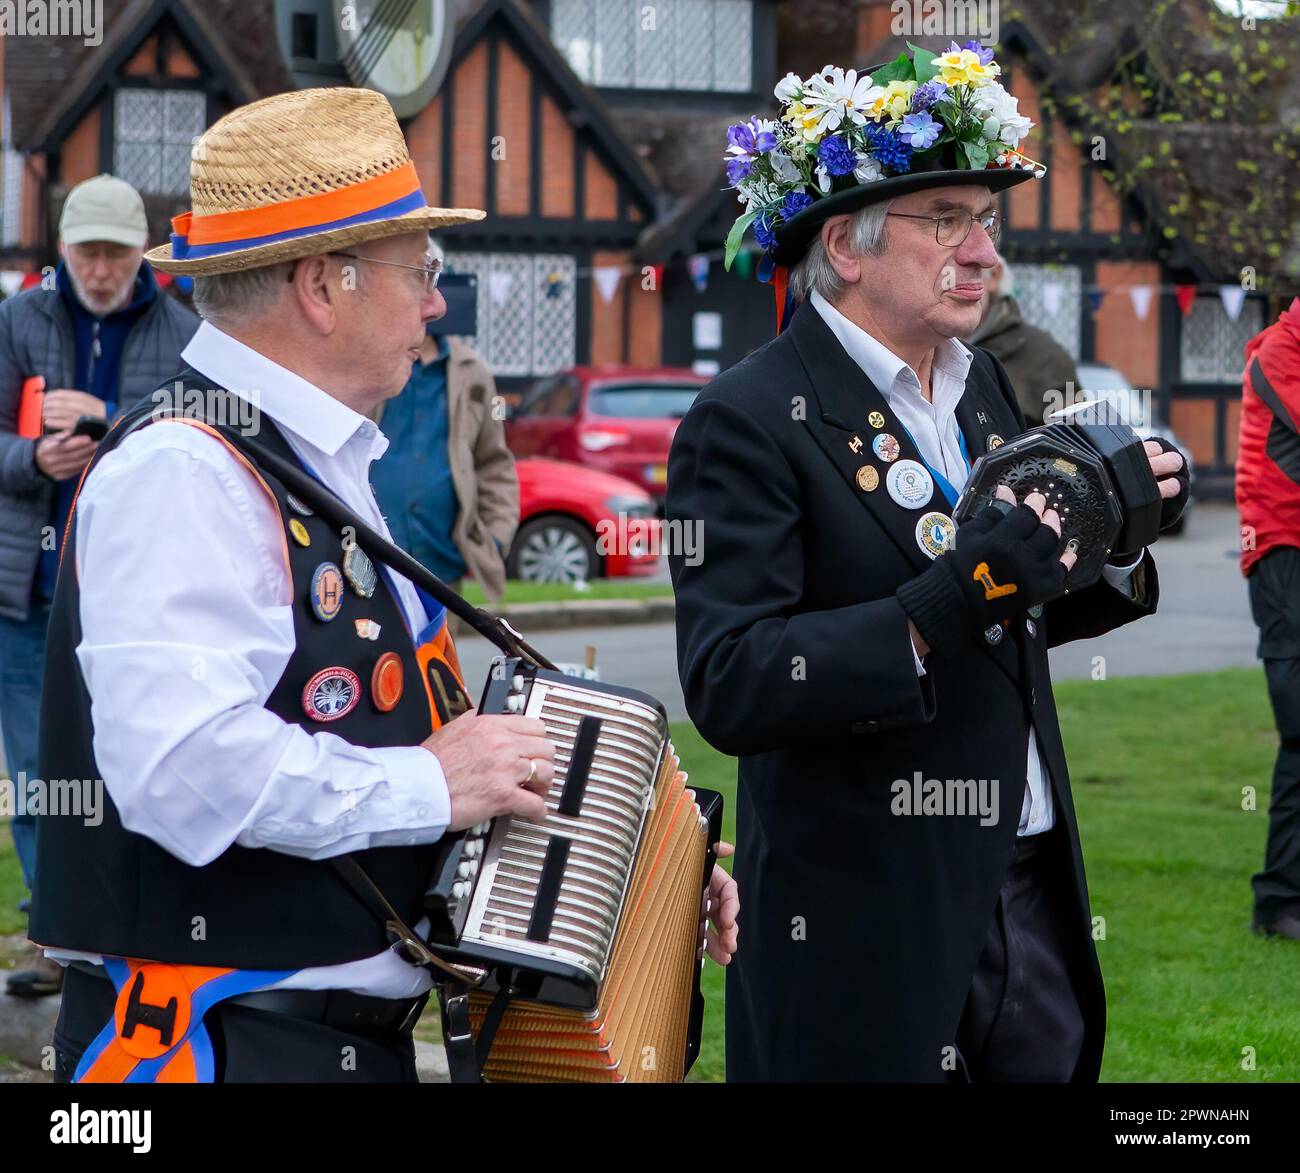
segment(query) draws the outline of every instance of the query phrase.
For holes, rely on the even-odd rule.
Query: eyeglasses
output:
[[[426,257],[423,266],[416,266],[359,255],[340,252],[336,252],[331,255],[401,268],[423,274],[425,295],[431,294],[437,287],[443,268],[443,263],[440,259]]]
[[[1002,225],[1000,215],[994,210],[977,217],[966,208],[954,208],[936,216],[925,216],[890,212],[886,215],[934,222],[936,242],[942,247],[955,247],[961,245],[968,237],[973,224],[978,222],[995,246],[1000,240]]]

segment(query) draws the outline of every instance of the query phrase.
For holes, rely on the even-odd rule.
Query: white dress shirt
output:
[[[955,412],[964,390],[974,353],[953,337],[936,348],[932,363],[930,400],[922,396],[919,375],[903,360],[849,319],[814,290],[809,299],[851,358],[886,399],[888,405],[908,431],[929,468],[940,471],[960,494],[971,472],[961,451],[961,435]],[[1047,773],[1032,724],[1028,733],[1027,782],[1017,835],[1044,833],[1055,824],[1055,812]],[[1128,579],[1142,557],[1126,568],[1105,566],[1102,574],[1111,585],[1125,591]],[[926,673],[920,656],[914,652],[918,674]]]
[[[334,733],[290,724],[263,707],[295,650],[292,586],[284,551],[284,522],[266,492],[224,444],[192,425],[160,423],[138,430],[102,459],[81,489],[76,512],[76,569],[81,583],[79,663],[92,699],[95,756],[124,828],[147,836],[188,864],[202,867],[236,844],[318,860],[371,847],[434,842],[450,822],[450,797],[438,758],[421,747],[356,747]],[[389,534],[369,484],[369,466],[389,445],[374,421],[205,322],[182,354],[206,379],[254,400],[313,472],[376,530]],[[357,962],[302,970],[280,988],[346,988],[383,997],[410,997],[431,987],[429,975],[389,951]],[[411,633],[420,633],[428,619],[412,583],[385,571]]]

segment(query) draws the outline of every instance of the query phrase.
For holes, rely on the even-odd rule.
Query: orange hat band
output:
[[[224,254],[381,219],[390,219],[426,207],[413,161],[409,161],[400,168],[341,189],[279,202],[265,207],[199,216],[190,211],[173,218],[172,253],[173,259],[193,259]]]

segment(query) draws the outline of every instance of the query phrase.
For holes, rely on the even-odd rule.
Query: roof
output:
[[[74,37],[24,37],[23,52],[6,54],[6,89],[10,98],[14,146],[21,151],[41,150],[60,140],[100,95],[96,81],[128,60],[164,17],[170,15],[209,66],[227,78],[234,101],[249,101],[292,87],[292,80],[279,54],[272,3],[252,0],[104,0],[104,38],[99,45],[88,46]]]

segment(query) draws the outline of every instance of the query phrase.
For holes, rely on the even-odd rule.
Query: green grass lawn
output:
[[[1242,670],[1196,676],[1064,682],[1056,689],[1079,814],[1094,916],[1104,916],[1106,937],[1097,944],[1108,992],[1109,1020],[1103,1079],[1110,1081],[1300,1081],[1300,944],[1284,939],[1261,939],[1247,932],[1251,913],[1250,875],[1262,865],[1271,772],[1277,744],[1261,670]],[[673,736],[694,781],[733,798],[736,764],[707,748],[689,725],[677,724]],[[710,1080],[723,1078],[722,971],[710,962],[704,969],[708,1002],[705,1043],[692,1077]],[[1242,811],[1242,786],[1256,786],[1258,810]],[[1246,1047],[1254,1048],[1255,1071],[1242,1069]]]
[[[579,590],[570,585],[551,583],[534,583],[515,579],[508,582],[500,604],[575,601],[585,600],[640,599],[654,597],[672,597],[672,585],[666,582],[645,582],[635,578],[596,579],[588,583],[585,590]],[[464,595],[467,600],[478,606],[490,606],[480,584],[471,580],[464,583]]]
[[[1110,1018],[1103,1079],[1117,1081],[1300,1081],[1300,943],[1256,938],[1247,931],[1251,909],[1250,876],[1261,864],[1266,831],[1268,790],[1276,744],[1261,671],[1243,670],[1195,676],[1062,683],[1056,690],[1070,758],[1095,915],[1104,917],[1106,937],[1097,943],[1107,984]],[[727,837],[734,832],[735,763],[708,748],[688,723],[677,723],[672,735],[694,782],[727,795]],[[723,973],[710,962],[705,967],[707,1010],[704,1047],[691,1078],[717,1081],[723,1077]],[[22,886],[8,834],[0,836],[0,934],[19,931],[23,919],[13,910]],[[1256,786],[1258,810],[1242,811],[1242,787]],[[1255,1070],[1243,1069],[1243,1048],[1253,1048]]]

